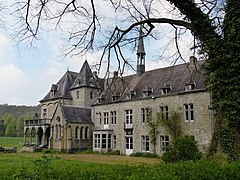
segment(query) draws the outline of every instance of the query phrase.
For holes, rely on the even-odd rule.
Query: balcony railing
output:
[[[41,119],[29,120],[25,120],[25,126],[34,126],[39,125],[37,126],[42,125],[50,125],[51,123],[51,119],[48,119],[44,118],[46,119]]]

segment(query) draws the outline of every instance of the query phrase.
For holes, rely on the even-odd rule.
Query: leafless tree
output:
[[[175,0],[169,0],[165,1],[159,0],[107,0],[97,1],[91,0],[86,2],[75,0],[18,0],[11,6],[15,9],[12,13],[18,20],[15,26],[16,33],[14,37],[21,42],[26,42],[30,44],[37,39],[40,33],[45,30],[58,30],[65,34],[67,46],[65,46],[64,54],[67,56],[82,54],[100,47],[104,49],[97,68],[100,68],[103,61],[107,61],[107,72],[108,72],[113,59],[117,60],[119,74],[123,74],[125,67],[128,66],[132,67],[131,63],[124,55],[122,49],[126,46],[133,45],[134,48],[138,39],[138,32],[140,24],[144,26],[144,36],[150,36],[154,38],[157,31],[158,24],[170,24],[173,30],[175,35],[174,39],[177,52],[172,53],[176,55],[176,60],[182,58],[178,42],[180,37],[188,30],[195,35],[196,28],[191,19],[178,10],[178,6],[174,6]],[[197,10],[201,11],[202,15],[207,15],[219,30],[221,33],[221,24],[223,15],[222,6],[223,2],[215,0],[199,0],[194,4]],[[167,13],[175,19],[166,18],[166,13],[161,12],[164,8]],[[104,12],[104,7],[111,12]],[[194,49],[199,45],[196,42]]]
[[[92,0],[88,1],[72,0],[16,0],[12,7],[15,9],[12,13],[18,20],[15,27],[16,32],[15,36],[20,42],[25,41],[31,44],[39,35],[44,30],[59,30],[66,35],[68,44],[65,55],[76,55],[91,51],[99,47],[103,47],[103,52],[99,62],[99,69],[103,61],[107,62],[107,76],[109,73],[112,61],[114,58],[118,64],[118,70],[120,75],[123,73],[126,66],[131,66],[130,62],[123,53],[124,48],[133,45],[134,48],[138,39],[139,26],[143,26],[144,36],[156,38],[158,27],[163,24],[168,24],[174,32],[172,39],[176,47],[176,59],[182,58],[179,46],[179,39],[183,36],[185,32],[189,32],[193,35],[194,43],[193,49],[197,49],[209,59],[205,62],[206,72],[206,82],[210,91],[212,92],[213,106],[217,113],[216,130],[223,129],[224,126],[231,129],[237,137],[240,137],[240,113],[240,99],[239,86],[240,76],[237,76],[239,69],[240,58],[239,54],[240,42],[240,1],[238,0],[100,0],[96,1]],[[235,149],[238,145],[240,140],[234,142],[232,146],[227,150],[231,156],[236,157]],[[217,150],[218,140],[215,140],[214,150]],[[217,139],[218,137],[215,132],[212,139]]]

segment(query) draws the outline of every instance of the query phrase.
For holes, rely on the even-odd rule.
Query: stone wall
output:
[[[125,116],[124,114],[125,110],[133,110],[133,152],[142,152],[142,146],[141,139],[142,135],[149,135],[149,127],[145,124],[141,124],[141,108],[151,108],[154,116],[155,113],[160,111],[160,106],[168,106],[169,112],[173,110],[181,113],[182,117],[182,122],[181,120],[182,128],[184,133],[194,135],[200,146],[201,147],[207,147],[211,139],[212,132],[211,125],[211,120],[209,115],[210,111],[208,107],[210,104],[210,97],[208,92],[188,92],[180,94],[174,94],[151,98],[146,98],[141,100],[135,101],[130,100],[119,103],[116,102],[104,105],[101,104],[93,106],[92,114],[92,118],[94,122],[95,127],[94,128],[98,130],[105,129],[107,128],[113,130],[113,135],[116,135],[117,143],[116,149],[119,150],[123,154],[125,154],[125,138],[126,132],[124,129]],[[194,122],[185,122],[184,118],[183,105],[188,103],[192,103],[194,107]],[[103,125],[103,112],[109,112],[111,111],[116,111],[117,115],[117,121],[116,125],[109,124],[108,127]],[[166,135],[170,136],[169,132],[165,128],[160,126],[158,130],[159,132],[157,138],[156,151],[159,155],[162,153],[160,149],[160,135]],[[100,125],[99,119],[97,123],[96,114],[97,112],[102,112],[102,124]],[[151,144],[150,152],[153,152],[153,148]],[[108,121],[111,121],[110,116]]]

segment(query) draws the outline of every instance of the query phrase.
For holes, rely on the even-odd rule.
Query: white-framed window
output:
[[[111,123],[112,125],[116,125],[117,118],[116,113],[116,111],[111,111],[110,113],[111,119]]]
[[[126,149],[133,149],[133,137],[126,137]]]
[[[144,136],[143,134],[142,139],[142,152],[149,152],[150,148],[149,136]]]
[[[160,106],[161,119],[162,118],[164,120],[168,120],[169,116],[169,114],[168,110],[169,110],[168,106]]]
[[[111,149],[112,147],[112,134],[108,134],[108,149]]]
[[[117,140],[116,139],[116,135],[114,135],[113,138],[113,149],[116,149]]]
[[[125,110],[125,123],[128,124],[132,124],[133,116],[133,111],[131,110]]]
[[[104,123],[103,121],[104,125],[108,125],[109,123],[109,112],[103,112],[103,117]]]
[[[169,136],[164,135],[160,135],[160,146],[161,152],[165,152],[167,147],[169,146]]]
[[[100,140],[100,134],[94,134],[94,148],[100,148],[100,142],[101,138]]]
[[[185,122],[194,122],[194,108],[192,103],[188,103],[190,104],[184,104],[184,116]]]
[[[96,115],[96,124],[102,125],[100,124],[102,124],[101,113],[102,112],[97,112]]]
[[[107,145],[107,134],[102,134],[102,148],[105,149],[106,149]]]
[[[148,108],[141,108],[141,123],[144,124],[146,123],[148,115],[149,115],[150,111],[150,109]]]

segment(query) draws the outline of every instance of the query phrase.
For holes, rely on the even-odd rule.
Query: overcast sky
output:
[[[0,104],[21,105],[33,106],[38,105],[40,100],[48,93],[52,84],[56,83],[64,74],[68,69],[72,71],[79,72],[80,69],[85,59],[87,59],[90,66],[96,64],[99,60],[101,56],[101,50],[83,57],[79,56],[75,56],[67,59],[63,59],[59,56],[61,53],[58,48],[59,42],[53,37],[54,33],[45,35],[41,40],[37,41],[33,48],[27,48],[23,45],[17,46],[15,41],[11,38],[7,29],[0,29]],[[165,46],[168,43],[169,39],[172,35],[171,33],[162,33],[162,38],[160,42],[147,39],[145,39],[146,61],[146,70],[163,67],[169,64],[174,60],[170,58],[169,60],[159,58],[160,54],[162,53]],[[181,47],[184,53],[183,54],[185,59],[192,55],[189,49],[189,42],[183,39]],[[127,55],[131,54],[131,62],[136,62],[136,57],[135,52],[126,52]],[[133,72],[129,70],[125,74],[132,74]],[[166,48],[171,51],[170,47]],[[162,32],[164,32],[163,28]]]

